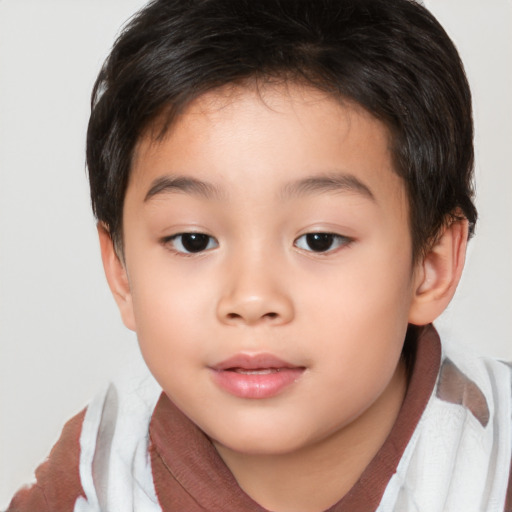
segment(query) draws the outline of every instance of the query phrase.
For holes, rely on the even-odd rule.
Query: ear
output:
[[[453,221],[445,228],[424,257],[416,266],[415,287],[413,300],[409,316],[409,323],[417,325],[425,325],[434,321],[446,308],[454,295],[461,276],[465,261],[466,249],[468,237],[468,222],[465,218]]]
[[[102,223],[98,223],[97,226],[101,251],[101,255],[104,269],[108,284],[120,311],[123,322],[127,328],[135,331],[135,324],[132,297],[128,277],[124,263],[120,259],[115,249],[113,241],[108,230]]]

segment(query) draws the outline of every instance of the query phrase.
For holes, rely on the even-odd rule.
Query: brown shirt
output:
[[[155,488],[163,512],[184,511],[233,511],[264,512],[266,511],[243,492],[207,437],[175,407],[166,395],[162,393],[153,413],[149,429],[151,466]],[[394,426],[388,438],[352,488],[340,501],[329,508],[327,512],[370,512],[376,509],[411,437],[433,391],[440,371],[441,350],[438,336],[434,328],[428,328],[418,341],[417,354],[405,399]],[[72,512],[77,498],[84,495],[78,471],[80,451],[79,440],[84,415],[84,411],[66,424],[61,437],[45,463],[36,470],[37,483],[30,488],[19,491],[9,506],[8,512]],[[442,388],[443,371],[454,372],[452,367],[443,365],[436,394],[444,393],[448,401],[457,401],[460,394],[462,403],[462,387]],[[512,485],[510,481],[505,512],[512,512]]]

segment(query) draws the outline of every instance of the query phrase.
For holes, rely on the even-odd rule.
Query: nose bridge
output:
[[[283,272],[281,259],[276,252],[261,246],[265,244],[253,244],[233,255],[232,259],[227,262],[227,274],[226,285],[219,299],[218,308],[218,316],[221,321],[229,323],[243,323],[251,325],[263,322],[269,322],[275,324],[281,324],[289,322],[293,317],[293,304],[288,288],[285,284],[285,276]]]

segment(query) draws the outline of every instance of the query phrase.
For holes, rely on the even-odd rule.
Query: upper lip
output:
[[[271,354],[262,353],[260,354],[238,354],[210,367],[218,371],[233,369],[255,370],[273,368],[277,369],[284,368],[302,368],[302,367],[283,360]]]

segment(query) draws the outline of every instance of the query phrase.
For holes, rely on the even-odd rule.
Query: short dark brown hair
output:
[[[431,242],[444,224],[456,214],[467,218],[472,234],[477,215],[473,200],[473,128],[470,91],[460,58],[451,40],[430,12],[412,0],[154,0],[134,16],[118,38],[98,77],[94,89],[87,141],[87,159],[93,209],[98,220],[106,226],[117,246],[122,248],[122,220],[123,204],[136,143],[155,119],[164,115],[167,127],[188,104],[203,93],[228,84],[254,80],[280,79],[307,83],[340,99],[354,101],[386,124],[390,131],[396,172],[403,178],[408,195],[413,252],[416,257]]]

